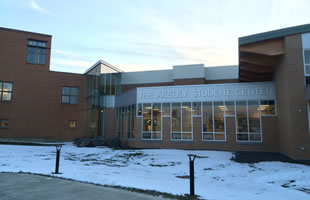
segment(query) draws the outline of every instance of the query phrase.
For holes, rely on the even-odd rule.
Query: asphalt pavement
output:
[[[68,180],[61,179],[52,177],[19,173],[0,173],[0,200],[72,200],[123,200],[121,199],[130,200],[164,200],[164,198],[145,194],[118,189],[107,187],[100,186]]]

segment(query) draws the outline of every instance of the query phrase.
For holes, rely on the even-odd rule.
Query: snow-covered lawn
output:
[[[183,177],[188,175],[188,154],[193,153],[202,156],[206,156],[209,158],[199,159],[195,159],[195,192],[203,198],[208,199],[231,200],[235,199],[262,200],[262,199],[301,200],[310,199],[310,166],[277,162],[263,162],[255,164],[241,164],[230,160],[232,156],[232,152],[206,151],[165,150],[114,150],[106,147],[98,148],[78,148],[70,144],[66,144],[61,151],[60,169],[61,175],[55,175],[61,177],[100,184],[117,185],[121,186],[155,190],[175,194],[184,194],[189,193],[189,180]],[[27,172],[52,175],[55,169],[55,147],[0,145],[0,172]]]

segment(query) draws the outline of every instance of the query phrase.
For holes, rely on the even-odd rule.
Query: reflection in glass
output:
[[[163,114],[161,115],[166,116],[170,116],[170,103],[164,103],[162,104],[162,108]]]
[[[150,133],[151,129],[151,108],[152,110],[151,104],[143,104],[143,131],[149,131]]]
[[[247,116],[247,112],[246,101],[236,101],[236,109],[237,127],[237,132],[240,133],[248,133],[248,127]]]
[[[172,103],[172,130],[173,132],[177,131],[175,132],[180,132],[181,130],[181,103]]]
[[[234,101],[225,101],[225,115],[235,115],[235,108]]]
[[[189,102],[185,102],[187,103],[182,103],[182,131],[189,132],[193,131],[192,130],[192,126],[191,111],[191,103]],[[184,133],[183,134],[184,136]]]
[[[225,109],[223,102],[216,102],[212,103],[214,104],[214,132],[225,132],[224,127],[224,107]]]
[[[259,106],[259,102],[257,101],[248,101],[248,108],[249,126],[249,132],[252,133],[260,133],[260,121]]]
[[[154,103],[153,106],[153,126],[152,131],[155,131],[160,132],[161,130],[161,104],[159,103]]]
[[[200,116],[201,114],[201,102],[193,102],[193,115],[197,115]]]
[[[261,111],[261,115],[275,115],[275,101],[273,100],[262,100],[261,99],[260,104],[259,110]]]
[[[212,106],[212,102],[203,102],[203,132],[213,132],[213,119]]]

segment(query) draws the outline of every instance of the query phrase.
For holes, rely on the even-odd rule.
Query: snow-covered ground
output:
[[[206,156],[209,158],[195,159],[195,192],[203,198],[210,200],[215,199],[223,200],[227,199],[231,200],[235,199],[262,200],[262,199],[301,200],[310,199],[310,166],[277,162],[263,162],[255,164],[242,164],[231,161],[232,152],[206,151],[165,150],[114,150],[106,147],[98,148],[78,148],[70,144],[66,144],[61,151],[60,169],[61,175],[55,175],[61,177],[100,184],[117,185],[121,186],[155,190],[175,194],[184,194],[189,193],[189,179],[185,178],[188,174],[188,159],[187,154],[193,153],[202,156]],[[55,147],[51,146],[26,146],[0,145],[0,172],[27,172],[51,175],[55,168]]]

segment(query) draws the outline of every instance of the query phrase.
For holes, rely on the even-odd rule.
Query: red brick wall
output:
[[[0,119],[9,119],[9,129],[0,129],[0,138],[24,138],[40,137],[55,138],[69,140],[83,135],[84,121],[84,106],[85,76],[77,74],[54,72],[49,72],[51,40],[51,36],[13,30],[5,29],[0,29],[0,81],[9,82],[13,83],[12,101],[8,102],[0,102]],[[28,39],[42,40],[47,42],[47,46],[46,61],[44,65],[32,64],[27,64],[27,45]],[[69,105],[61,103],[62,86],[70,86],[79,87],[79,105]],[[69,128],[69,120],[77,120],[78,127],[74,129]]]

